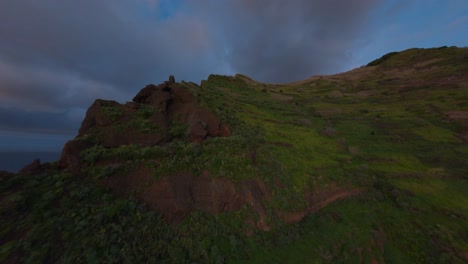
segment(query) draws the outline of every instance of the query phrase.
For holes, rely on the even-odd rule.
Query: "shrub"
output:
[[[169,131],[172,136],[178,138],[183,138],[187,135],[188,129],[188,125],[182,122],[174,122],[170,128],[170,131]]]
[[[119,107],[107,106],[102,106],[101,109],[107,117],[108,117],[114,122],[118,120],[122,115],[122,109],[118,108]]]

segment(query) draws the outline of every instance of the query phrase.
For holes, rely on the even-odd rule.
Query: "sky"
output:
[[[175,75],[177,81],[185,80],[198,83],[210,74],[233,75],[240,72],[262,82],[279,83],[296,81],[315,75],[339,73],[361,66],[387,53],[415,47],[468,46],[468,0],[217,0],[1,0],[0,5],[0,151],[60,151],[66,141],[75,137],[88,107],[98,98],[116,100],[123,103],[130,100],[141,88],[150,83],[158,84],[167,79],[169,75]]]

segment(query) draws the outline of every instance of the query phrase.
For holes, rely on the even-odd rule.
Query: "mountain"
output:
[[[199,85],[191,82],[176,82],[174,77],[159,85],[146,85],[131,101],[124,104],[101,99],[96,100],[88,110],[77,137],[65,145],[59,161],[45,164],[35,161],[16,174],[4,172],[0,175],[2,227],[0,260],[5,263],[28,262],[96,262],[143,263],[147,262],[202,263],[259,263],[276,262],[299,263],[463,263],[468,261],[468,176],[468,48],[442,47],[429,49],[412,49],[387,54],[363,67],[335,75],[319,76],[288,84],[263,84],[243,75],[229,76],[211,75]]]

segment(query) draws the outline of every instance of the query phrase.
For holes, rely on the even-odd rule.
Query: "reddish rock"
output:
[[[149,104],[159,109],[160,109],[161,112],[166,113],[168,105],[169,105],[172,100],[172,97],[170,93],[166,91],[160,90],[155,90],[144,102],[147,104]]]
[[[193,203],[190,191],[193,179],[193,175],[186,173],[182,173],[175,175],[162,177],[145,190],[141,197],[147,204],[149,208],[160,212],[169,223],[179,223],[189,214],[192,209]]]
[[[255,179],[250,179],[242,182],[241,196],[247,205],[252,206],[257,213],[259,217],[259,219],[256,224],[257,228],[261,230],[266,231],[270,230],[270,226],[268,223],[268,217],[267,212],[264,206],[264,200],[271,200],[271,195],[269,191],[261,180]]]
[[[121,131],[117,128],[108,126],[110,127],[101,127],[100,130],[104,136],[100,137],[100,145],[107,147],[118,147],[124,145],[131,145],[133,144],[145,146],[152,146],[160,144],[167,141],[167,136],[164,132],[162,133],[148,133],[142,132],[137,128],[127,128],[126,131]]]
[[[114,101],[96,100],[88,110],[79,131],[78,137],[85,138],[89,137],[95,139],[92,145],[89,141],[76,140],[70,141],[64,146],[60,160],[60,166],[69,169],[74,175],[79,175],[83,164],[80,157],[80,152],[96,144],[110,148],[134,144],[146,146],[162,145],[174,139],[170,134],[171,124],[178,123],[185,123],[188,128],[188,137],[191,142],[201,142],[208,137],[231,136],[229,128],[221,123],[220,119],[212,112],[198,105],[197,97],[184,87],[175,82],[175,78],[171,76],[168,81],[156,86],[151,84],[146,86],[133,98],[133,102],[127,102],[124,106]],[[138,197],[146,202],[149,207],[160,212],[171,222],[181,221],[190,211],[197,209],[214,214],[226,211],[239,210],[246,202],[242,195],[246,189],[258,208],[261,201],[258,195],[262,196],[266,192],[261,188],[251,186],[239,193],[232,181],[225,179],[213,179],[209,176],[195,177],[189,173],[180,173],[175,175],[162,177],[153,183],[148,177],[149,172],[137,167],[127,173],[116,175],[101,181],[102,185],[110,188],[121,195],[138,192]],[[145,107],[151,107],[158,108],[150,116],[146,116]]]
[[[135,118],[142,118],[137,116],[139,114],[132,108],[126,107],[114,101],[96,100],[94,104],[87,111],[86,116],[79,131],[79,136],[92,135],[96,136],[99,140],[99,144],[108,147],[117,147],[122,145],[137,144],[148,146],[156,145],[167,141],[168,120],[164,114],[157,111],[150,117],[148,118],[149,122],[143,125],[135,123]],[[107,111],[102,107],[111,107],[110,114]],[[144,125],[151,126],[146,131]],[[115,116],[111,116],[112,112],[117,113]]]
[[[174,101],[180,102],[182,104],[192,104],[192,105],[196,104],[196,98],[191,92],[184,88],[178,86],[174,86],[173,90],[172,88]]]
[[[137,103],[143,103],[147,100],[146,99],[150,97],[155,90],[156,92],[156,86],[152,84],[148,84],[150,85],[145,86],[132,100]]]
[[[175,78],[172,74],[171,76],[170,74],[168,83],[171,84],[175,83]]]
[[[150,168],[143,166],[135,168],[128,172],[124,173],[120,173],[111,177],[105,178],[99,181],[101,186],[109,188],[117,194],[122,195],[129,195],[135,192],[140,193],[145,190],[148,185],[153,182],[152,176],[153,172]],[[106,169],[112,169],[113,166],[122,166],[118,163],[106,165]]]
[[[72,174],[76,175],[80,174],[81,168],[81,163],[80,152],[92,146],[90,142],[79,140],[71,140],[66,143],[62,151],[59,163],[61,168],[68,168]]]
[[[211,214],[218,214],[222,212],[241,210],[240,209],[244,203],[238,194],[234,183],[230,179],[216,178],[205,176],[194,177],[191,173],[180,173],[175,175],[162,177],[152,184],[143,194],[141,198],[153,209],[158,211],[171,223],[180,223],[192,210],[202,210]]]
[[[122,108],[122,105],[117,102],[108,100],[97,99],[91,106],[88,110],[79,130],[79,135],[83,135],[87,133],[91,128],[98,126],[107,126],[112,124],[112,118],[103,111],[102,110],[103,107],[107,107]]]
[[[206,129],[208,133],[208,136],[215,137],[219,135],[219,130],[221,122],[220,121],[212,112],[207,109],[199,109],[196,113],[198,119],[202,121],[206,125]]]
[[[219,132],[218,136],[223,137],[227,137],[231,136],[231,132],[229,128],[226,125],[220,124]]]
[[[44,168],[42,167],[39,159],[36,159],[31,163],[22,168],[19,172],[19,174],[27,174],[34,175],[42,173],[44,170]]]
[[[192,142],[199,142],[203,141],[206,137],[208,133],[204,126],[199,122],[192,124],[189,129],[189,140]]]
[[[236,211],[240,209],[243,204],[234,184],[231,180],[223,178],[214,178],[210,176],[201,176],[194,179],[194,182],[191,191],[193,197],[195,209],[200,209],[215,215],[223,212]]]
[[[164,131],[168,130],[168,121],[167,116],[163,113],[159,112],[155,112],[149,119],[153,125]]]
[[[127,102],[126,101],[125,106],[130,109],[137,110],[138,108],[138,104],[134,102]]]
[[[168,125],[171,122],[175,123],[182,122],[187,124],[189,128],[188,133],[189,140],[193,142],[202,142],[206,137],[229,136],[231,133],[229,128],[222,124],[218,117],[207,109],[198,106],[196,97],[188,90],[174,82],[170,80],[157,86],[153,85],[148,85],[141,90],[135,97],[132,102],[128,103],[124,106],[114,101],[96,100],[88,110],[79,132],[79,136],[90,134],[94,134],[99,136],[99,144],[108,147],[117,147],[121,145],[136,144],[150,146],[164,143],[172,139],[168,132],[170,129]],[[130,126],[138,112],[139,104],[148,104],[159,109],[149,120],[148,126],[159,128],[153,132],[146,130],[137,124]],[[105,109],[102,107],[109,107]]]
[[[172,90],[167,81],[165,82],[160,84],[156,86],[156,90],[159,90],[167,92],[172,93]]]

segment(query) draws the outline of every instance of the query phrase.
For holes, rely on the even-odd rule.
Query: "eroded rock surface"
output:
[[[133,196],[145,202],[151,210],[159,212],[169,223],[177,224],[184,220],[192,211],[200,210],[215,215],[225,212],[232,212],[240,210],[245,207],[251,208],[257,215],[256,219],[250,218],[245,220],[254,228],[265,231],[270,230],[272,223],[269,222],[269,214],[266,209],[266,205],[273,197],[272,192],[261,179],[246,179],[236,183],[230,179],[219,177],[213,177],[206,169],[199,176],[186,171],[182,171],[169,175],[155,175],[152,169],[143,165],[128,172],[117,174],[99,181],[101,185],[110,188],[115,194],[126,196]],[[307,214],[312,213],[340,199],[360,194],[363,190],[347,188],[343,186],[330,185],[328,188],[313,192],[305,189],[304,195],[305,207],[302,211],[286,212],[277,210],[275,214],[286,223],[295,223],[301,221]],[[105,166],[116,166],[114,164]]]
[[[95,144],[110,148],[134,144],[145,146],[162,145],[173,140],[178,137],[187,137],[192,142],[200,142],[209,137],[226,137],[231,135],[230,129],[220,121],[218,117],[208,109],[202,107],[198,104],[196,96],[186,88],[175,82],[175,78],[170,76],[169,81],[156,85],[150,84],[141,89],[131,102],[123,104],[114,101],[98,99],[90,106],[83,121],[76,139],[66,144],[62,152],[60,163],[63,167],[70,169],[74,173],[79,172],[80,164],[80,152]]]

